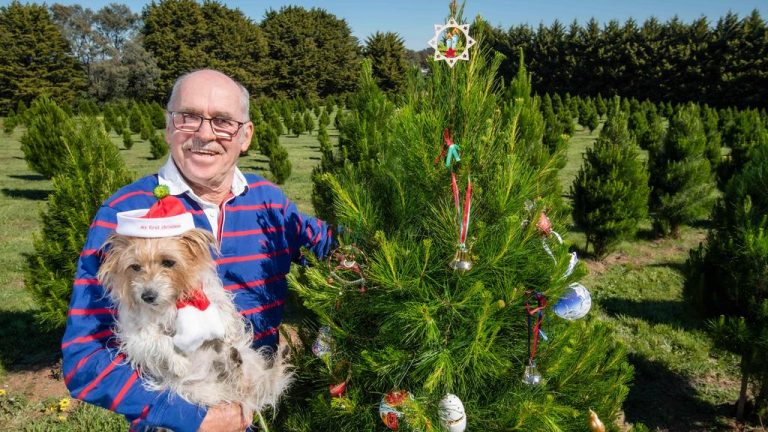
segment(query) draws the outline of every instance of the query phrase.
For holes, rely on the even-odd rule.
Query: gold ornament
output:
[[[589,428],[591,432],[605,432],[606,428],[595,412],[590,409],[589,411],[590,417],[589,424]]]

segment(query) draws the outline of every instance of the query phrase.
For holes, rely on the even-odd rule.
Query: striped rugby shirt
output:
[[[151,430],[157,427],[164,427],[178,432],[197,431],[208,409],[187,402],[168,391],[161,392],[145,390],[136,371],[126,364],[124,356],[117,351],[112,329],[115,319],[115,309],[96,277],[103,252],[101,248],[107,237],[116,228],[116,213],[150,207],[156,200],[152,190],[160,183],[169,184],[172,192],[184,191],[178,197],[192,214],[196,227],[211,230],[210,213],[185,184],[170,159],[159,175],[147,176],[119,190],[102,205],[90,227],[85,245],[79,259],[62,346],[65,382],[73,397],[118,412],[127,418],[132,430]],[[332,244],[332,237],[326,224],[318,219],[302,215],[277,186],[256,175],[244,175],[236,170],[233,193],[213,214],[218,214],[218,239],[221,251],[216,260],[224,287],[233,294],[237,310],[252,323],[254,331],[254,347],[278,345],[278,325],[282,319],[287,287],[286,275],[292,261],[299,259],[301,246],[305,246],[318,256],[326,256]]]

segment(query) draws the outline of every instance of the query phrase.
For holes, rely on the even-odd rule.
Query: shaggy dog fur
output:
[[[284,353],[278,355],[251,348],[253,333],[251,328],[235,308],[230,294],[225,291],[218,276],[209,248],[215,246],[215,239],[205,230],[193,229],[179,236],[162,238],[140,238],[113,234],[107,241],[107,254],[98,275],[118,309],[115,332],[119,342],[119,350],[126,355],[127,361],[140,372],[147,387],[158,390],[170,390],[191,403],[209,406],[224,402],[241,404],[244,409],[257,412],[267,406],[275,406],[281,394],[291,382],[291,374]],[[217,307],[225,328],[225,337],[206,342],[195,351],[184,353],[174,346],[173,339],[177,314],[176,302],[201,287],[213,306]]]

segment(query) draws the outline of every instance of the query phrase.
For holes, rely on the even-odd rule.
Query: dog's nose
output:
[[[143,301],[149,304],[153,304],[157,298],[157,293],[153,290],[147,290],[142,293],[141,298]]]

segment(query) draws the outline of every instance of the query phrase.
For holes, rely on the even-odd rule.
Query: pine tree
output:
[[[675,238],[679,235],[679,226],[693,221],[708,214],[714,201],[714,178],[705,154],[707,144],[706,137],[696,106],[690,105],[679,109],[671,119],[665,138],[661,146],[649,148],[649,165],[651,193],[650,209],[654,222],[656,232],[663,235],[671,234]]]
[[[744,165],[751,159],[755,150],[768,144],[768,126],[764,125],[757,110],[743,110],[733,115],[730,122],[724,127],[722,138],[723,145],[730,148],[729,156],[722,164],[718,173],[718,182],[722,188],[732,176],[741,170]]]
[[[639,224],[647,214],[649,189],[648,188],[648,174],[645,167],[639,160],[639,150],[628,130],[626,113],[617,110],[614,115],[609,117],[594,146],[588,149],[584,157],[584,162],[571,188],[571,194],[573,201],[573,221],[584,230],[587,240],[587,247],[591,243],[598,258],[602,258],[620,240],[632,238],[635,234]]]
[[[42,4],[23,4],[18,1],[13,1],[6,6],[0,7],[0,71],[0,113],[6,113],[20,102],[29,103],[39,96],[45,95],[60,104],[70,104],[85,85],[85,75],[74,58],[70,55],[67,42],[52,20],[46,6]]]
[[[269,168],[274,180],[278,184],[282,184],[290,177],[292,169],[292,165],[289,159],[288,153],[284,146],[277,144],[271,146],[269,158]]]
[[[73,134],[74,120],[49,97],[41,97],[33,101],[30,108],[26,114],[26,118],[30,119],[26,132],[21,139],[21,149],[29,167],[47,178],[52,178],[56,175],[61,173],[66,160],[71,150],[66,143],[67,138]]]
[[[387,32],[383,33],[378,31],[367,38],[365,46],[363,50],[363,55],[371,60],[373,68],[373,73],[380,88],[384,91],[393,95],[397,95],[404,89],[407,71],[406,52],[403,39],[397,33]]]
[[[97,210],[107,198],[119,188],[130,182],[131,178],[117,148],[109,139],[100,122],[84,121],[74,127],[72,133],[63,137],[64,145],[68,150],[60,171],[53,179],[53,191],[49,197],[47,207],[41,214],[41,232],[33,238],[34,252],[26,256],[25,285],[39,307],[36,316],[46,330],[61,328],[65,324],[76,264],[83,247],[88,229]]]
[[[143,116],[138,103],[134,102],[131,105],[128,117],[129,126],[131,131],[136,134],[140,133],[143,126]]]
[[[148,117],[142,114],[141,121],[140,138],[144,141],[148,141],[154,134],[155,136],[155,131],[153,127],[152,120]]]
[[[710,107],[704,105],[701,111],[701,118],[707,141],[706,156],[710,163],[711,168],[713,172],[717,172],[719,166],[722,160],[721,135],[718,125],[718,118],[717,111]]]
[[[298,137],[306,130],[304,122],[304,117],[298,111],[294,116],[291,122],[291,131]]]
[[[660,147],[666,134],[666,130],[662,119],[660,115],[654,111],[652,112],[647,112],[646,115],[648,119],[647,123],[648,125],[642,134],[637,137],[638,144],[641,149],[650,151],[650,149]]]
[[[765,360],[765,354],[768,350],[768,293],[765,288],[768,284],[768,194],[768,146],[756,150],[754,157],[743,169],[732,178],[725,189],[723,198],[716,204],[712,214],[712,228],[709,232],[705,243],[696,250],[691,251],[691,256],[686,266],[686,291],[693,304],[699,305],[706,316],[713,318],[710,325],[716,340],[720,345],[741,355],[741,367],[742,379],[739,400],[737,404],[737,418],[743,418],[749,380],[755,385],[751,393],[755,399],[755,411],[760,412],[768,408],[768,364]]]
[[[123,145],[126,150],[130,150],[132,147],[134,143],[132,135],[129,129],[125,128],[126,129],[123,129],[122,135]]]
[[[605,101],[599,93],[596,99],[596,108],[598,116],[600,117],[604,116],[607,112],[607,106]]]
[[[19,116],[15,113],[13,109],[11,109],[8,114],[3,121],[3,127],[4,131],[7,135],[11,135],[17,124]]]
[[[157,160],[161,158],[167,154],[169,149],[167,144],[162,133],[159,133],[152,131],[149,138],[151,159]]]
[[[556,265],[544,250],[532,219],[543,209],[537,200],[539,172],[515,154],[518,132],[526,129],[513,110],[500,110],[506,96],[495,86],[501,55],[486,62],[484,53],[473,51],[468,64],[461,62],[450,71],[443,63],[432,63],[428,76],[412,75],[400,107],[395,111],[375,83],[370,66],[362,69],[359,90],[351,97],[350,111],[341,131],[347,156],[337,168],[320,175],[330,187],[332,220],[344,227],[340,240],[345,245],[353,244],[366,255],[351,260],[333,253],[326,264],[307,257],[314,265],[287,277],[306,307],[305,324],[298,332],[305,344],[295,349],[291,358],[297,366],[297,382],[275,419],[277,430],[334,431],[338,432],[383,430],[377,409],[384,393],[405,389],[415,397],[407,402],[399,430],[439,430],[437,403],[449,392],[459,396],[467,408],[471,430],[495,432],[513,430],[583,430],[590,406],[607,423],[616,417],[631,373],[622,349],[612,338],[609,328],[594,318],[566,323],[555,319],[547,329],[555,336],[539,346],[537,364],[546,380],[535,389],[522,382],[527,346],[525,308],[528,288],[555,300],[576,276],[562,279],[569,257],[566,247],[554,247]],[[460,146],[461,163],[454,166],[462,191],[471,177],[473,196],[470,228],[473,268],[463,274],[448,267],[457,249],[458,228],[449,172],[442,161],[433,163],[443,145],[444,128],[449,127],[453,142]],[[331,347],[328,357],[316,358],[309,349],[321,326],[328,326]],[[337,260],[351,269],[358,268],[365,281],[364,286],[342,284]],[[346,382],[346,394],[333,399],[328,388]],[[535,202],[530,212],[525,207],[527,201]]]
[[[311,111],[306,111],[304,114],[303,118],[304,130],[310,134],[310,136],[312,132],[315,128],[315,123],[310,112]]]
[[[318,127],[326,128],[330,125],[330,120],[329,115],[327,109],[324,109],[320,115],[319,119],[318,120]]]

